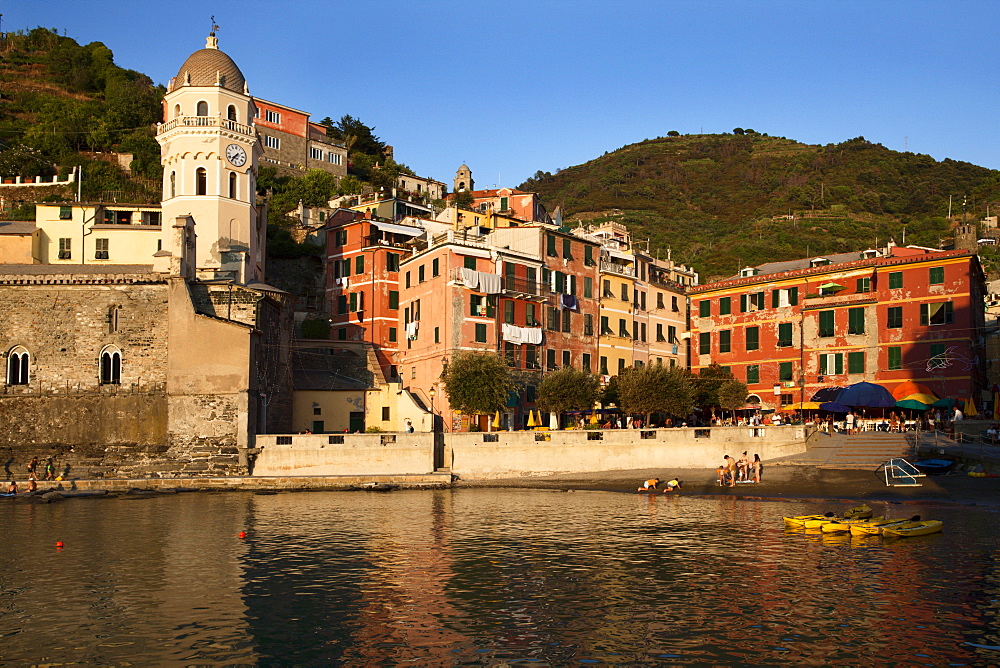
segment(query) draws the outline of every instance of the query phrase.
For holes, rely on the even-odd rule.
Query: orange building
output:
[[[748,384],[752,396],[764,407],[778,408],[810,399],[818,389],[864,381],[878,383],[890,390],[908,379],[926,386],[941,397],[978,398],[985,382],[982,372],[985,280],[977,256],[967,251],[948,251],[891,245],[887,248],[768,264],[742,270],[740,276],[690,289],[692,371],[717,363],[731,369],[735,376]]]

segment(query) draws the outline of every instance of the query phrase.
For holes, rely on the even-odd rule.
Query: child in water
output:
[[[681,488],[682,483],[678,479],[674,478],[666,483],[663,493],[672,492]]]
[[[660,480],[657,478],[647,480],[642,484],[644,485],[636,490],[639,492],[643,492],[656,491]]]

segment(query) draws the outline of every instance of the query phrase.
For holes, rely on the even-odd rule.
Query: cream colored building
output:
[[[39,231],[34,223],[26,221],[0,221],[0,264],[34,264],[39,262],[35,251]]]
[[[154,254],[162,249],[162,215],[160,205],[144,205],[100,203],[36,204],[36,225],[38,231],[33,250],[36,261],[45,264],[153,264]]]

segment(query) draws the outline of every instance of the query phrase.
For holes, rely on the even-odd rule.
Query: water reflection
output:
[[[0,503],[6,541],[0,562],[0,661],[13,662],[272,664],[466,663],[541,662],[774,664],[998,662],[1000,653],[966,644],[999,645],[997,514],[981,510],[906,509],[946,520],[946,533],[900,541],[784,529],[781,516],[826,511],[813,505],[599,493],[516,490],[459,490],[427,492],[181,495],[140,500],[76,501],[46,506]],[[887,506],[875,513],[900,514]]]

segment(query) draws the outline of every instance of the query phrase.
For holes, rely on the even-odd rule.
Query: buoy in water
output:
[[[242,539],[246,538],[246,533],[245,531],[241,531],[240,533],[239,531],[238,537]]]
[[[61,541],[57,541],[55,545],[56,548],[59,549],[63,549],[64,545],[65,544]]]

